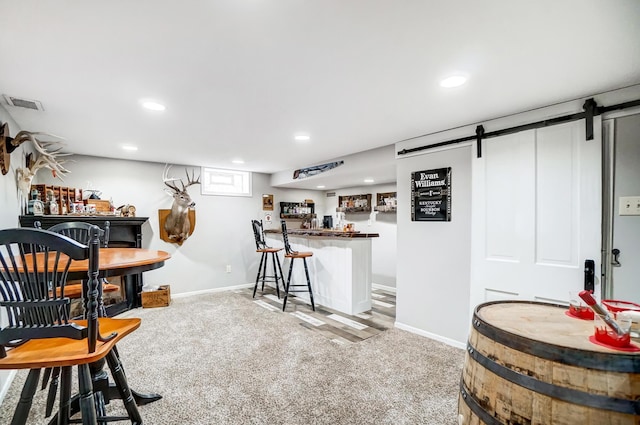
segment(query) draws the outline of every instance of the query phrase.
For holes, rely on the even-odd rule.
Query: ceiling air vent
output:
[[[336,196],[336,192],[327,192],[326,195],[326,197],[334,197]]]
[[[3,95],[5,100],[8,105],[18,107],[41,111],[44,111],[41,102],[34,100],[30,100],[11,96],[7,95]]]

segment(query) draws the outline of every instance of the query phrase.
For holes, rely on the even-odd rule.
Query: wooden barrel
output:
[[[559,305],[522,301],[501,301],[481,304],[475,309],[460,386],[458,409],[460,424],[517,424],[566,425],[582,424],[605,425],[640,425],[640,353],[617,351],[590,342],[588,337],[594,333],[593,322],[566,316],[567,308]]]

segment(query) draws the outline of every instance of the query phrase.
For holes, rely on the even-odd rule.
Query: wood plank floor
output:
[[[396,306],[396,300],[395,293],[380,289],[372,289],[372,310],[355,315],[348,315],[317,304],[315,312],[311,309],[311,305],[305,300],[294,296],[290,294],[287,303],[286,313],[282,311],[282,292],[280,300],[276,295],[275,288],[265,287],[264,292],[257,290],[255,298],[252,298],[253,287],[236,291],[239,295],[251,300],[256,304],[256,308],[264,308],[277,314],[287,314],[294,317],[298,320],[299,325],[311,331],[320,333],[336,344],[349,344],[359,342],[392,328],[395,322]]]

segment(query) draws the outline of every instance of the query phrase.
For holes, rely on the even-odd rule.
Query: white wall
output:
[[[15,172],[24,162],[23,152],[27,146],[22,145],[11,154],[11,163],[9,172],[5,175],[0,175],[0,229],[19,227],[18,215],[20,211]],[[0,123],[8,123],[11,137],[15,136],[20,130],[18,126],[15,122],[9,115],[4,107],[0,104]],[[0,404],[16,371],[8,371],[2,370],[0,373]],[[0,323],[4,325],[6,318],[3,311],[0,317]]]
[[[188,189],[196,205],[196,225],[193,235],[180,246],[162,241],[159,237],[158,209],[168,209],[171,205],[171,199],[163,190],[162,176],[164,164],[136,161],[128,161],[86,156],[73,156],[67,168],[71,171],[62,184],[69,187],[87,188],[90,181],[91,187],[103,191],[102,199],[113,199],[115,205],[132,204],[136,206],[136,216],[150,217],[143,227],[143,247],[168,251],[173,256],[161,269],[144,273],[144,282],[151,284],[170,284],[173,295],[251,283],[255,279],[259,258],[256,253],[250,219],[263,219],[262,194],[274,194],[274,226],[278,226],[279,201],[302,201],[307,198],[322,202],[321,192],[289,189],[274,189],[269,186],[269,175],[253,173],[253,197],[202,196],[198,185]],[[39,183],[61,184],[47,173],[37,175]],[[170,174],[177,177],[184,175],[184,166],[174,165]],[[226,265],[231,265],[231,273],[226,273]],[[321,202],[318,208],[324,208]]]
[[[469,326],[470,267],[471,195],[471,148],[467,145],[397,160],[398,225],[397,246],[397,289],[396,326],[460,346],[466,339]],[[451,167],[452,212],[450,222],[425,222],[411,221],[411,172]]]
[[[397,239],[397,213],[382,213],[376,214],[358,213],[356,214],[346,214],[346,221],[354,224],[357,231],[380,234],[379,238],[372,238],[372,265],[373,283],[389,287],[396,287]],[[372,204],[375,205],[376,193],[396,192],[396,184],[382,184],[335,190],[336,195],[325,199],[325,209],[318,214],[321,219],[323,215],[332,215],[336,224],[336,208],[338,204],[339,196],[366,194],[372,194]]]

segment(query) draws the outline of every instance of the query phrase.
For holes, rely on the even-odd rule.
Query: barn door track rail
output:
[[[397,152],[398,155],[404,155],[416,152],[469,141],[475,140],[477,147],[477,157],[482,158],[482,140],[486,139],[554,125],[585,119],[586,133],[586,140],[593,140],[594,136],[593,125],[593,118],[604,113],[640,106],[640,99],[607,106],[598,106],[596,102],[593,98],[588,98],[583,105],[583,111],[571,114],[531,123],[488,132],[485,132],[483,125],[477,125],[475,135],[464,137],[422,146],[407,149],[403,149]]]

